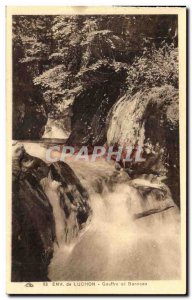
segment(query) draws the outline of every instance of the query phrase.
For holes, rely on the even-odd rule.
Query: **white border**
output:
[[[5,129],[5,6],[7,5],[11,6],[30,5],[54,5],[61,5],[65,6],[69,5],[69,1],[64,1],[54,0],[54,2],[50,1],[35,0],[31,1],[12,1],[6,1],[2,0],[0,4],[0,15],[1,43],[1,54],[0,58],[1,62],[1,69],[3,74],[3,78],[1,80],[1,89],[0,87],[1,95],[1,99],[0,103],[2,107],[0,109],[1,140],[0,155],[0,168],[4,176],[1,177],[1,195],[2,195],[0,203],[1,219],[1,251],[4,251],[1,255],[1,262],[0,285],[1,283],[0,290],[1,299],[5,299],[7,296],[5,293],[5,254],[5,207],[6,199],[5,188],[6,180],[5,147],[6,136]],[[173,1],[169,0],[155,1],[153,0],[149,1],[128,0],[130,1],[113,1],[97,0],[97,5],[125,5],[134,6],[143,5],[152,6],[157,5],[162,6],[177,6],[181,5],[190,8],[192,7],[192,3],[191,0],[185,1]],[[89,6],[93,5],[93,2],[86,0],[82,1],[76,0],[70,0],[70,5],[84,5]],[[190,76],[189,79],[188,86],[190,87],[191,83]],[[190,117],[192,114],[192,110],[190,106],[190,111]],[[190,170],[192,166],[190,161]],[[192,209],[189,214],[192,215]],[[191,180],[188,185],[192,184]],[[190,41],[191,39],[191,31],[190,33]],[[189,118],[189,122],[191,126],[191,123]],[[134,297],[135,299],[139,297]],[[190,53],[191,55],[191,48]]]

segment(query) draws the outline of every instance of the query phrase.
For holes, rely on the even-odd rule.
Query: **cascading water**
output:
[[[49,174],[48,178],[44,178],[41,180],[41,184],[45,193],[47,196],[53,209],[53,214],[55,219],[56,235],[57,241],[57,245],[59,245],[64,241],[65,237],[66,227],[65,216],[64,212],[61,208],[60,203],[60,199],[58,190],[60,185],[60,183],[51,179],[50,175]]]
[[[129,179],[127,174],[122,170],[116,171],[113,163],[106,162],[103,158],[95,162],[73,161],[67,162],[79,178],[81,183],[89,193],[89,200],[92,213],[82,228],[78,228],[76,211],[72,207],[70,217],[67,218],[61,204],[61,194],[60,183],[52,179],[51,175],[41,180],[41,184],[50,201],[55,219],[57,239],[53,257],[49,267],[49,278],[54,281],[59,280],[151,280],[180,279],[180,215],[177,207],[172,200],[168,187],[153,176],[145,175],[133,180]],[[39,146],[42,159],[44,152],[39,145],[24,146],[34,157]]]
[[[144,280],[151,279],[177,279],[180,273],[179,258],[180,254],[179,247],[179,213],[172,200],[166,187],[162,184],[155,184],[143,179],[132,181],[128,183],[122,180],[123,176],[116,177],[116,182],[107,184],[106,178],[109,174],[112,167],[109,164],[107,175],[103,172],[104,168],[107,172],[107,162],[100,162],[91,165],[89,170],[88,165],[77,163],[77,174],[84,174],[82,180],[87,187],[89,186],[90,202],[92,210],[92,215],[84,229],[80,233],[78,237],[69,244],[64,241],[60,247],[55,249],[55,253],[49,268],[49,276],[51,280],[123,280],[140,279]],[[100,188],[98,193],[98,187],[90,173],[94,174],[94,170],[99,178]],[[98,171],[103,163],[103,167],[99,176]],[[55,222],[63,222],[57,216]],[[72,167],[75,168],[75,162]]]
[[[59,122],[58,120],[54,120],[49,118],[45,127],[45,131],[43,135],[43,138],[52,139],[62,139],[66,140],[68,137],[70,133],[69,128],[68,130],[67,126],[63,126],[63,120]]]

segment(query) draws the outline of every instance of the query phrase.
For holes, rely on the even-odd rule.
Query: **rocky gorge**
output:
[[[118,21],[112,16],[14,16],[13,21],[13,156],[12,211],[12,281],[80,280],[171,279],[178,278],[180,273],[179,227],[180,217],[179,113],[177,23],[175,16],[118,16]],[[55,144],[79,147],[84,146],[125,147],[130,145],[135,149],[142,147],[144,160],[140,162],[132,161],[124,163],[99,159],[95,163],[85,162],[60,161],[51,163],[46,161],[45,154],[47,148]],[[164,246],[168,239],[170,243],[167,251]],[[179,264],[173,264],[174,258]]]

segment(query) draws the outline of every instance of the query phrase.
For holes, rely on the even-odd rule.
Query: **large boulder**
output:
[[[44,281],[48,280],[47,274],[48,272],[48,266],[53,254],[53,243],[55,239],[55,224],[50,203],[40,184],[40,180],[46,176],[48,172],[48,167],[44,162],[37,158],[32,157],[27,154],[22,147],[17,149],[13,159],[13,175],[12,198],[12,281]]]
[[[171,191],[174,200],[179,206],[179,115],[178,90],[171,86],[165,84],[165,86],[148,89],[141,91],[130,97],[126,95],[121,98],[113,107],[109,113],[108,120],[107,141],[108,145],[117,145],[126,146],[130,145],[137,148],[138,144],[143,147],[143,157],[147,160],[139,163],[133,162],[127,163],[126,166],[130,173],[136,176],[143,174],[151,174],[163,176]]]

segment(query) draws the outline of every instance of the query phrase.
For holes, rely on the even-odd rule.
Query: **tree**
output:
[[[135,89],[139,82],[150,82],[146,79],[147,73],[137,74],[141,65],[151,69],[149,54],[152,46],[155,51],[162,47],[162,40],[167,45],[172,44],[174,49],[177,43],[176,30],[177,20],[175,16],[168,16],[156,15],[152,16],[142,15],[131,16],[125,15],[78,15],[66,16],[62,15],[52,16],[13,16],[13,46],[14,68],[14,99],[15,107],[21,107],[24,103],[28,108],[28,99],[29,93],[34,105],[34,112],[39,105],[43,105],[42,116],[47,113],[49,117],[62,120],[67,102],[73,101],[78,108],[77,102],[84,97],[88,99],[92,94],[97,107],[102,103],[102,113],[97,114],[98,118],[105,124],[107,112],[121,94],[131,87]],[[139,76],[134,84],[134,72]],[[111,90],[115,95],[111,98]],[[72,121],[72,127],[77,128]],[[82,120],[81,128],[85,125]],[[92,121],[88,126],[93,126]],[[83,134],[88,133],[85,129]],[[160,59],[164,56],[162,52]],[[25,107],[23,114],[27,111]],[[174,50],[169,55],[174,54]],[[21,98],[19,93],[23,93]],[[85,105],[84,110],[88,108]],[[76,116],[81,119],[80,115]]]

